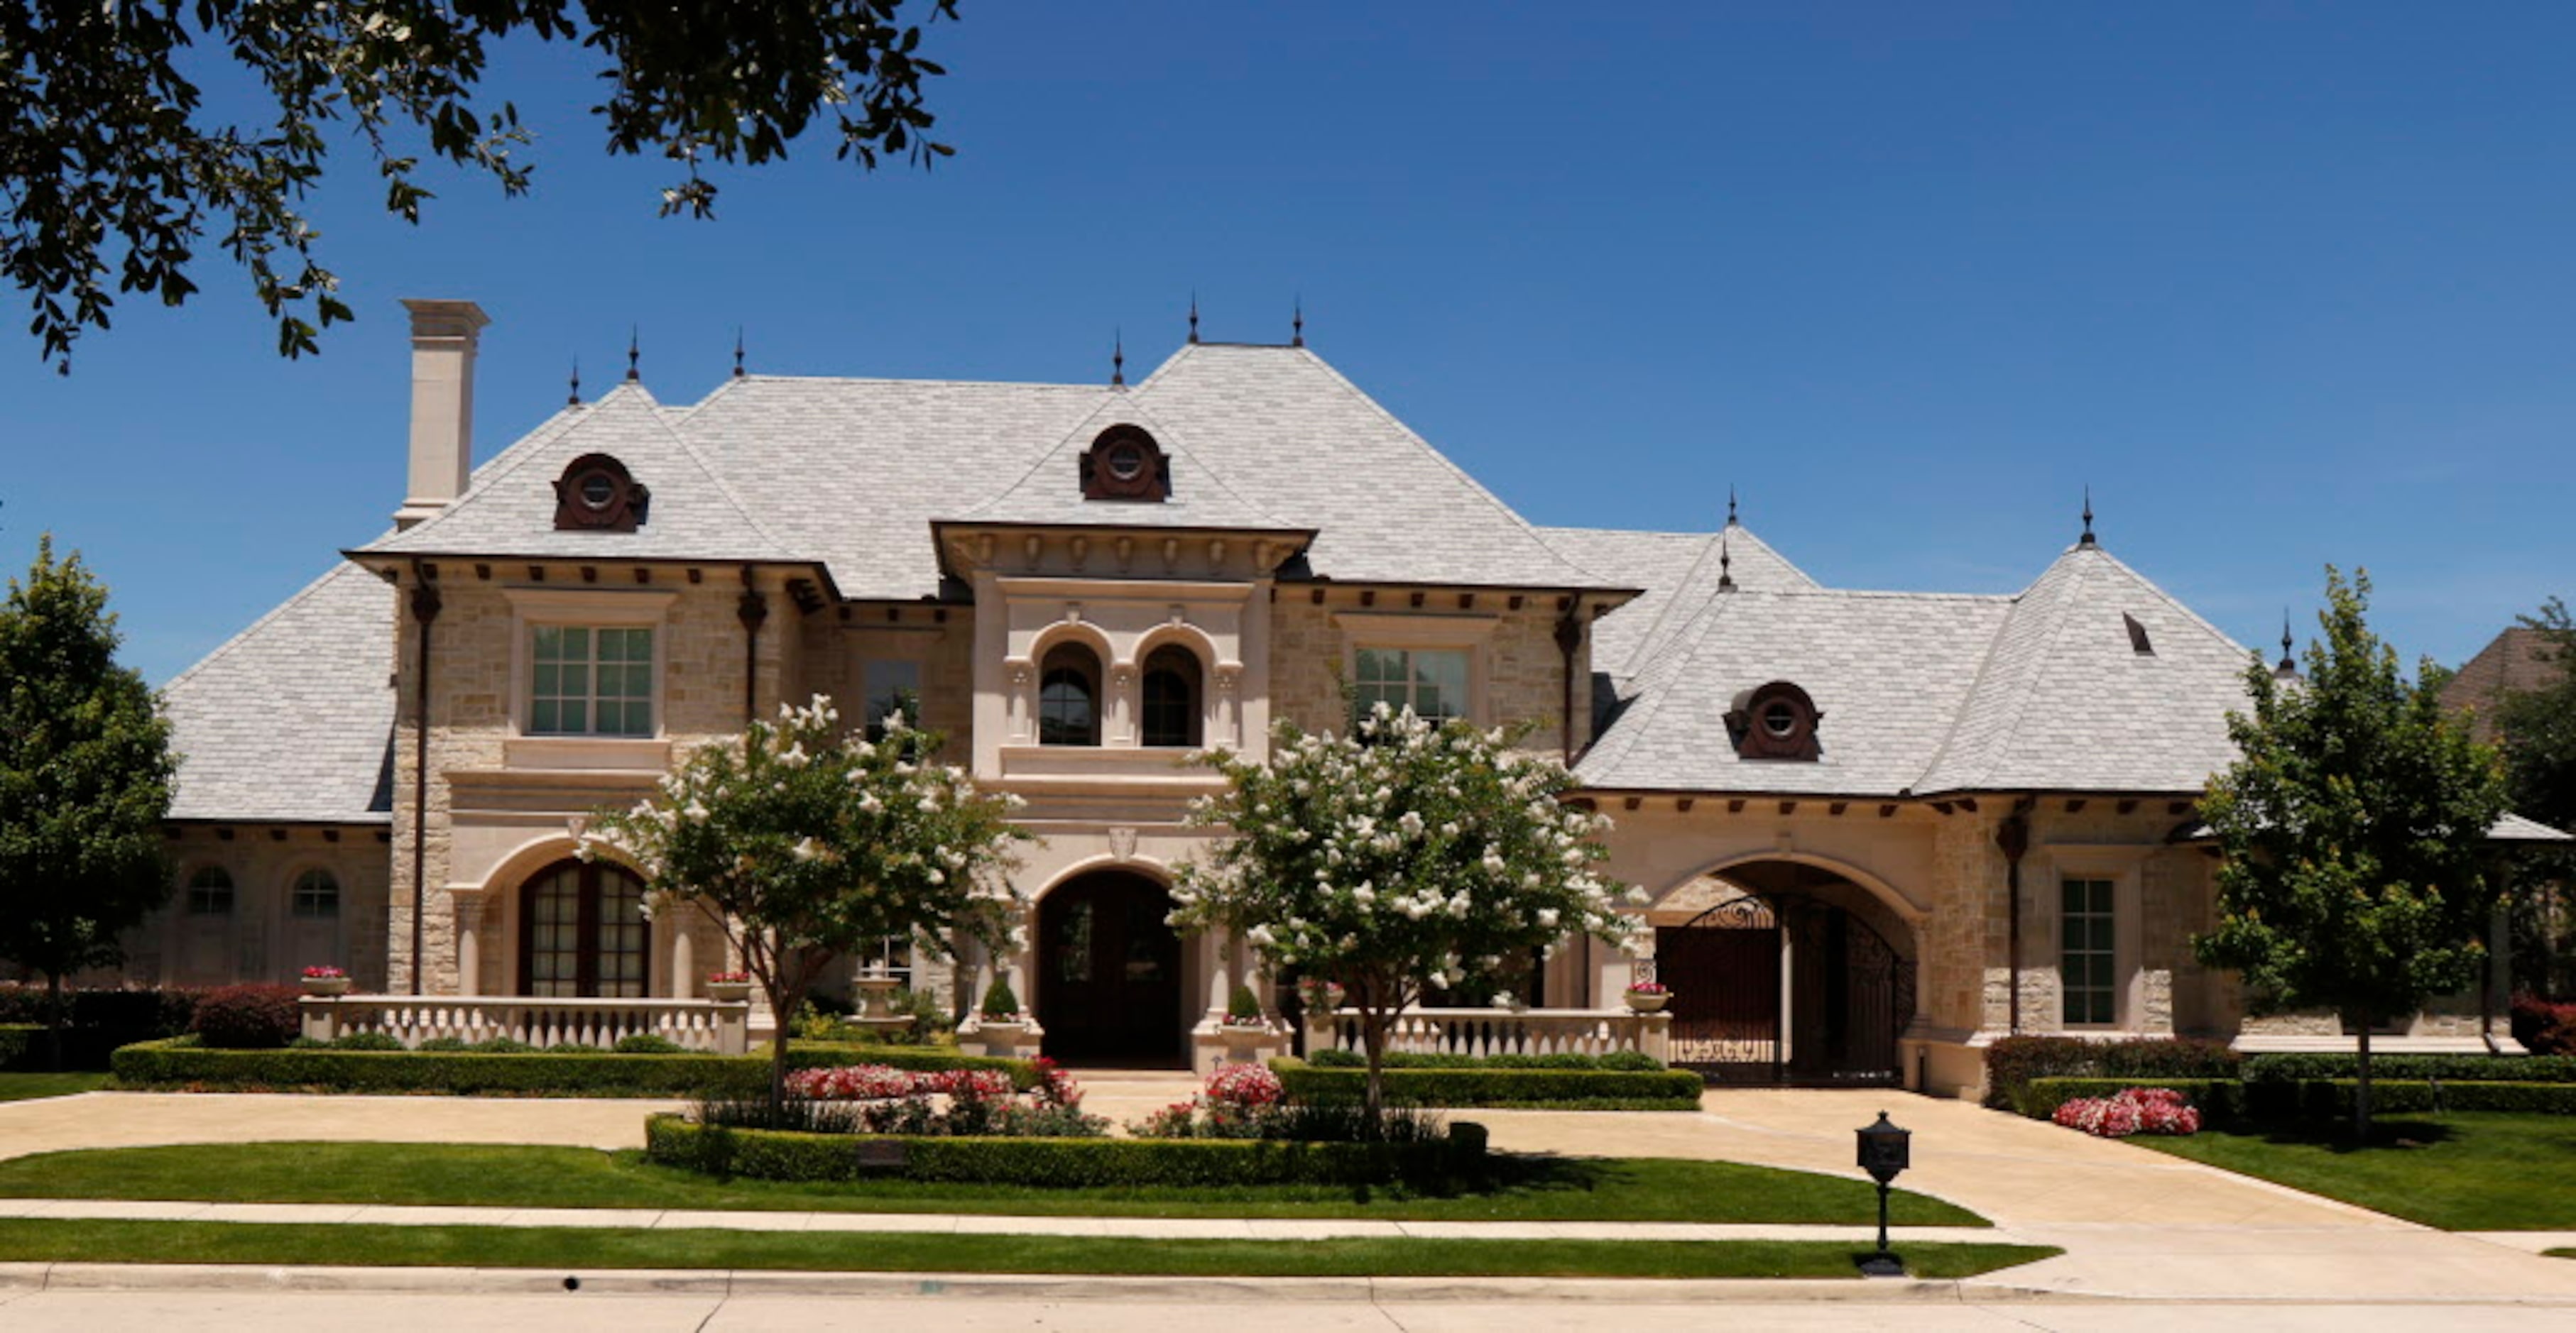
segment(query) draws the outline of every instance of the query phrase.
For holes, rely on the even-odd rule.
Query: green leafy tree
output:
[[[119,639],[104,589],[74,554],[57,562],[47,536],[25,581],[12,580],[0,609],[0,955],[48,977],[53,1059],[59,1063],[64,1023],[63,980],[67,974],[123,962],[119,936],[168,900],[172,888],[161,844],[177,763],[169,748],[169,728],[140,674],[113,661]]]
[[[844,955],[908,933],[922,950],[944,958],[962,937],[1000,948],[1015,930],[1020,905],[1006,878],[1013,843],[1028,836],[1007,820],[1016,798],[980,793],[961,769],[932,763],[941,740],[890,715],[881,741],[843,730],[831,701],[819,695],[803,710],[783,705],[778,723],[753,722],[739,741],[699,746],[632,809],[595,814],[581,829],[582,856],[612,855],[645,876],[650,911],[695,907],[717,920],[781,1022],[772,1044],[771,1106],[784,1100],[788,1035],[784,1017],[795,1013],[823,968]]]
[[[1437,725],[1381,704],[1347,736],[1305,735],[1285,723],[1274,732],[1269,760],[1257,764],[1222,751],[1204,757],[1227,779],[1226,792],[1194,802],[1188,821],[1231,833],[1182,867],[1173,893],[1175,925],[1236,930],[1271,964],[1340,985],[1359,1016],[1367,1063],[1366,1106],[1374,1121],[1384,1115],[1383,1058],[1392,1024],[1431,987],[1489,982],[1532,954],[1584,934],[1630,948],[1637,920],[1617,909],[1623,886],[1594,874],[1608,820],[1565,802],[1576,781],[1556,759],[1512,749],[1513,736],[1453,720]]]
[[[2223,850],[2216,929],[2193,942],[2203,963],[2239,970],[2258,1010],[2328,1008],[2359,1034],[2358,1134],[2369,1141],[2372,1027],[2479,982],[2486,954],[2482,939],[2497,909],[2502,881],[2492,873],[2486,835],[2506,806],[2497,756],[2441,710],[2436,689],[2402,677],[2395,653],[2372,634],[2365,620],[2370,581],[2360,570],[2347,582],[2329,567],[2322,639],[2306,652],[2303,681],[2277,681],[2257,656],[2246,671],[2253,712],[2228,716],[2239,761],[2213,779],[2202,809]]]
[[[2557,669],[2552,679],[2537,689],[2509,691],[2495,706],[2497,737],[2505,760],[2510,801],[2515,812],[2560,829],[2576,829],[2576,623],[2562,598],[2550,598],[2536,615],[2520,617],[2522,625],[2543,636],[2542,652]],[[2563,846],[2529,849],[2516,856],[2514,913],[2518,976],[2553,998],[2571,998],[2571,984],[2565,974],[2576,932],[2567,886],[2576,880],[2576,855]]]
[[[710,214],[718,190],[699,173],[707,162],[758,164],[776,159],[819,118],[831,121],[835,154],[871,169],[885,153],[925,163],[952,150],[925,137],[934,119],[924,102],[924,81],[945,71],[921,52],[922,29],[904,10],[954,18],[956,0],[731,0],[717,5],[591,0],[0,0],[0,269],[30,297],[43,355],[65,370],[76,337],[107,326],[117,293],[139,293],[176,307],[198,290],[189,272],[209,234],[247,274],[289,357],[317,349],[316,328],[349,318],[302,208],[322,178],[332,138],[347,132],[365,148],[392,213],[414,223],[431,192],[418,179],[425,159],[491,178],[512,196],[530,187],[530,136],[512,103],[483,89],[491,45],[511,37],[569,41],[597,54],[608,151],[669,157],[683,177],[662,193],[662,213]],[[199,80],[220,63],[249,85],[247,115],[210,109]]]

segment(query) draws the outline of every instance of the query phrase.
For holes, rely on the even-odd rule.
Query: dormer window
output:
[[[1086,500],[1121,500],[1159,502],[1168,499],[1170,492],[1169,461],[1151,435],[1139,427],[1121,424],[1104,430],[1080,458],[1080,482]]]
[[[558,503],[553,527],[559,531],[632,532],[646,521],[650,495],[647,488],[635,480],[619,460],[606,454],[588,454],[572,461],[554,484]]]
[[[1822,714],[1804,690],[1790,681],[1775,681],[1737,695],[1725,719],[1740,756],[1749,759],[1780,759],[1814,761],[1820,756],[1817,731]]]

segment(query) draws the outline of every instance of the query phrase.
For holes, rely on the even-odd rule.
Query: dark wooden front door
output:
[[[618,867],[602,862],[564,861],[533,876],[520,894],[519,972],[521,993],[536,997],[643,998],[649,994],[649,927],[643,911],[643,883]]]
[[[1036,1003],[1047,1055],[1067,1062],[1167,1066],[1181,1063],[1181,951],[1178,937],[1165,920],[1173,905],[1163,887],[1148,878],[1120,872],[1103,872],[1072,881],[1048,893],[1040,908],[1041,943]]]

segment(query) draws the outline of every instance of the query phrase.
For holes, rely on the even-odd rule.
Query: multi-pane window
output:
[[[529,733],[547,735],[648,736],[655,732],[652,714],[652,630],[648,627],[539,626],[535,628]]]
[[[865,710],[864,721],[867,736],[873,741],[884,738],[883,724],[887,715],[899,709],[908,712],[907,725],[920,726],[921,664],[915,660],[879,659],[866,662],[864,670]]]
[[[1172,644],[1155,649],[1145,660],[1141,692],[1141,743],[1150,747],[1194,747],[1201,743],[1202,719],[1199,696],[1200,672],[1198,657],[1187,649]]]
[[[234,885],[231,875],[221,867],[209,865],[201,868],[192,876],[187,886],[186,909],[190,915],[230,915],[234,906]]]
[[[340,888],[334,876],[328,871],[316,869],[303,872],[295,880],[290,889],[289,910],[291,917],[308,919],[337,918],[340,906]]]
[[[524,891],[522,910],[522,976],[528,994],[552,997],[641,998],[646,994],[648,925],[643,912],[642,882],[616,867],[602,863],[585,865],[566,863],[540,875]]]
[[[1062,644],[1048,652],[1042,665],[1038,708],[1039,738],[1041,745],[1096,746],[1100,744],[1099,691],[1099,664],[1095,653],[1081,644]]]
[[[2109,880],[2067,878],[2062,883],[2061,940],[2061,985],[2063,1022],[2068,1025],[2108,1025],[2115,1022],[2115,971],[2114,882]]]
[[[1467,708],[1469,665],[1466,650],[1359,648],[1356,655],[1355,704],[1363,716],[1382,700],[1398,711],[1409,707],[1422,718],[1438,720],[1465,715]]]

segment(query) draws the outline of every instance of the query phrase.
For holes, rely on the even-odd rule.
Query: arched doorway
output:
[[[1693,883],[1655,914],[1655,976],[1672,990],[1671,1064],[1700,1072],[1713,1083],[1763,1083],[1817,1086],[1902,1084],[1899,1039],[1915,1015],[1915,965],[1905,924],[1861,887],[1820,867],[1782,861],[1740,865]]]
[[[636,876],[611,862],[566,860],[544,868],[529,878],[519,893],[519,992],[524,995],[567,998],[643,998],[649,995],[649,925],[643,911],[644,885]]]
[[[1076,878],[1050,890],[1040,903],[1035,1005],[1048,1056],[1067,1062],[1173,1067],[1181,1063],[1181,951],[1178,936],[1165,921],[1173,905],[1162,884],[1134,872],[1101,871]]]

